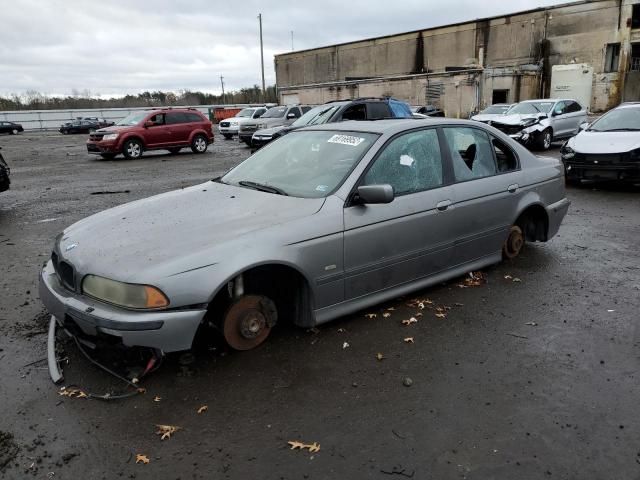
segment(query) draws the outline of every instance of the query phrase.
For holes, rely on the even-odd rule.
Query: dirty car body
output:
[[[126,345],[148,346],[166,352],[189,349],[200,326],[219,328],[232,347],[242,350],[258,345],[277,321],[290,321],[302,327],[312,327],[358,310],[499,262],[504,254],[519,252],[519,240],[546,241],[555,235],[569,206],[564,189],[563,167],[558,160],[537,157],[495,129],[471,121],[398,119],[369,122],[352,121],[301,128],[273,142],[217,180],[118,206],[89,217],[65,229],[55,241],[51,259],[44,265],[40,277],[40,297],[56,322],[79,335],[116,337]]]

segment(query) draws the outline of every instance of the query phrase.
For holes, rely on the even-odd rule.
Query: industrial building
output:
[[[280,104],[297,103],[318,104],[333,100],[373,96],[392,96],[416,105],[433,104],[443,109],[448,116],[467,117],[470,113],[493,103],[513,102],[542,97],[569,97],[578,99],[593,112],[604,111],[624,101],[640,101],[640,0],[587,0],[477,20],[277,55],[275,59],[276,81]]]

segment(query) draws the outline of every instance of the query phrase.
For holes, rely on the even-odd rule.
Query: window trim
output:
[[[499,174],[498,169],[497,161],[491,140],[491,137],[495,137],[488,131],[473,125],[446,125],[441,128],[465,128],[474,129],[482,132],[489,138],[489,142],[492,148],[492,156],[496,173],[489,175],[481,177],[476,177],[465,180],[458,181],[455,177],[455,173],[453,170],[453,162],[450,149],[449,150],[449,145],[443,130],[443,136],[445,140],[447,149],[449,156],[452,171],[453,179],[453,184],[460,184],[465,183],[476,180],[479,180],[496,176]],[[519,159],[516,154],[517,161],[520,165]],[[511,173],[509,172],[502,172],[505,173]]]

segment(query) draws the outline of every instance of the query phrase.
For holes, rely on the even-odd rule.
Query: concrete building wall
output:
[[[453,116],[462,115],[492,103],[495,90],[500,91],[512,102],[549,95],[551,66],[575,63],[587,63],[594,68],[591,109],[595,111],[607,110],[621,101],[623,91],[636,92],[633,88],[624,89],[630,46],[634,38],[640,39],[640,30],[631,30],[632,5],[640,0],[589,0],[493,18],[411,32],[276,56],[275,61],[277,84],[280,92],[297,92],[302,102],[319,103],[328,99],[389,95],[417,104],[434,103]],[[620,71],[608,72],[605,67],[607,44],[621,43]],[[452,75],[450,67],[472,69],[470,73]],[[434,95],[432,84],[439,85],[442,95]]]

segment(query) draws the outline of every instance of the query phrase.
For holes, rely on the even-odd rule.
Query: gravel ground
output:
[[[47,316],[37,296],[37,277],[41,264],[47,259],[55,235],[66,226],[90,214],[132,200],[202,182],[219,175],[248,156],[248,148],[219,138],[205,155],[156,153],[134,161],[105,161],[86,155],[83,136],[30,133],[0,137],[3,154],[12,167],[12,189],[0,195],[0,392],[0,477],[9,479],[146,478],[178,479],[243,478],[277,479],[400,478],[538,479],[543,478],[625,479],[640,478],[639,356],[640,264],[640,189],[597,186],[569,190],[572,206],[558,236],[548,243],[531,245],[517,261],[488,268],[482,285],[459,289],[457,280],[342,319],[312,331],[286,327],[279,328],[264,346],[253,351],[233,354],[217,344],[194,351],[192,356],[172,355],[143,384],[147,392],[125,400],[109,402],[61,396],[49,379],[45,362]],[[123,385],[88,363],[73,346],[64,347],[66,385],[97,393],[123,389]],[[452,307],[442,319],[427,307],[417,323],[406,327],[401,322],[417,312],[406,304],[413,298],[433,300],[435,306]],[[157,424],[180,426],[180,430],[162,442],[155,432]],[[321,444],[318,452],[290,450],[288,440]],[[135,463],[137,454],[147,455],[149,464]],[[407,336],[415,337],[413,345],[402,341]]]

